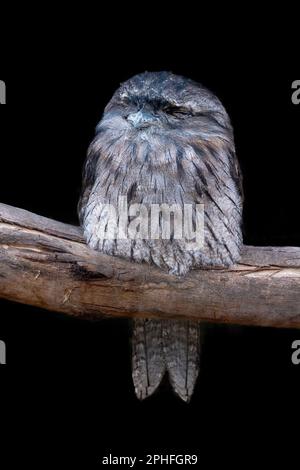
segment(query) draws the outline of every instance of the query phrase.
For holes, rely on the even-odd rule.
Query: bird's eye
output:
[[[123,96],[122,99],[122,101],[121,101],[123,105],[128,105],[130,104],[130,100],[128,96]]]
[[[187,109],[181,107],[173,106],[167,106],[164,108],[164,112],[167,114],[177,117],[183,117],[188,115],[189,113]]]

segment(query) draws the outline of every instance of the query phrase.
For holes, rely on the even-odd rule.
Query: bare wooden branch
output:
[[[92,251],[85,245],[80,228],[54,221],[23,210],[0,204],[0,297],[75,316],[98,318],[105,316],[120,317],[141,316],[145,317],[194,319],[217,322],[253,325],[300,328],[300,248],[286,247],[255,247],[245,246],[241,263],[229,269],[196,270],[184,278],[177,278],[148,265],[134,263]]]

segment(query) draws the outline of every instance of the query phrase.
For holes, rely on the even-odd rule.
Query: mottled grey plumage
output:
[[[200,345],[199,338],[200,332],[199,323],[191,321],[169,320],[162,321],[158,320],[136,319],[134,322],[132,345],[133,379],[137,396],[142,400],[153,393],[159,385],[166,371],[168,372],[171,383],[175,391],[183,400],[188,401],[192,395],[199,368],[199,349]]]
[[[239,259],[241,246],[242,189],[240,172],[235,153],[233,133],[229,118],[218,98],[201,85],[190,80],[167,72],[146,73],[136,76],[124,83],[115,93],[105,109],[103,116],[96,129],[96,136],[89,149],[84,172],[83,189],[79,207],[79,215],[89,247],[108,254],[127,258],[137,262],[152,263],[174,275],[184,275],[192,268],[215,266],[229,266]],[[138,319],[134,321],[133,344],[133,377],[136,393],[141,398],[148,396],[156,389],[166,370],[176,392],[186,401],[190,400],[198,373],[199,337],[199,327],[197,322],[144,320]],[[119,196],[127,196],[128,204],[142,203],[148,207],[152,204],[189,204],[203,203],[205,208],[204,235],[204,246],[200,248],[190,248],[185,239],[155,240],[145,239],[109,240],[99,237],[99,223],[107,220],[107,213],[100,208],[100,204],[110,203],[117,207]]]

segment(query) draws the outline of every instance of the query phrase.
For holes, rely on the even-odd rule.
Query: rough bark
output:
[[[94,318],[106,316],[120,317],[178,318],[251,325],[300,328],[300,247],[257,247],[245,246],[241,262],[230,269],[196,270],[184,278],[177,278],[148,265],[134,263],[92,251],[85,245],[80,228],[55,221],[0,203],[0,297],[11,300],[75,316]]]

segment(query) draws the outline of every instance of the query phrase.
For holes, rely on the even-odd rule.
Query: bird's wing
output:
[[[85,163],[83,170],[82,189],[80,197],[78,204],[78,214],[80,223],[82,226],[86,206],[87,206],[89,199],[90,194],[95,182],[96,178],[96,171],[97,165],[99,158],[99,154],[93,150],[93,142],[90,146]]]

